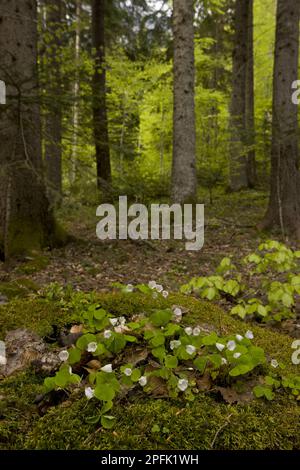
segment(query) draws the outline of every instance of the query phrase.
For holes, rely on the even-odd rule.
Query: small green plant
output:
[[[236,315],[243,319],[252,318],[265,322],[272,320],[280,321],[294,317],[295,306],[297,297],[300,296],[300,284],[299,265],[300,251],[295,251],[276,241],[269,241],[258,246],[258,253],[253,253],[245,257],[242,261],[246,275],[237,274],[237,268],[227,256],[221,262],[213,276],[193,278],[190,282],[181,287],[181,292],[189,294],[194,293],[205,299],[212,301],[223,298],[234,304],[230,310],[232,315]],[[274,276],[279,276],[285,279],[273,280]]]
[[[84,327],[83,333],[72,347],[59,353],[62,364],[58,372],[52,377],[45,378],[45,388],[47,392],[59,389],[67,390],[71,387],[85,385],[86,398],[100,401],[100,407],[95,415],[89,418],[91,422],[101,422],[102,427],[111,428],[114,423],[114,417],[108,413],[113,407],[114,402],[124,391],[137,387],[150,395],[160,386],[163,395],[174,398],[181,395],[188,401],[193,401],[198,391],[197,380],[206,375],[215,383],[229,383],[242,378],[247,379],[248,374],[258,367],[265,367],[266,361],[264,350],[252,344],[253,335],[250,330],[243,336],[239,334],[221,337],[215,332],[205,335],[197,325],[193,327],[184,325],[181,307],[154,309],[149,316],[141,315],[136,318],[115,317],[95,303],[87,306],[81,318]],[[136,288],[144,295],[162,294],[161,287],[152,281],[148,286],[141,285]],[[128,347],[131,351],[134,344],[144,351],[142,361],[126,361]],[[75,368],[78,374],[73,373],[72,368]]]

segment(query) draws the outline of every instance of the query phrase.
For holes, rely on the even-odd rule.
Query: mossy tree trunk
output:
[[[283,234],[295,234],[300,240],[300,182],[298,144],[298,108],[292,101],[292,83],[298,78],[299,52],[299,36],[300,4],[299,0],[278,0],[274,72],[273,83],[273,115],[271,161],[271,188],[268,210],[260,228],[280,227]]]
[[[172,201],[178,203],[183,203],[195,200],[197,195],[196,152],[195,109],[194,95],[195,85],[194,40],[194,0],[173,0],[173,25],[174,47],[174,103],[173,126],[173,157],[172,180]]]
[[[1,143],[0,154],[0,254],[2,259],[29,252],[53,241],[55,226],[54,220],[50,211],[42,175],[41,140],[37,72],[37,16],[35,0],[20,1],[16,0],[5,1],[0,4],[0,65],[1,75],[7,86],[7,104],[0,107],[0,139]]]

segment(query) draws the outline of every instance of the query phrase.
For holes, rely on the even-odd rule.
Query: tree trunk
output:
[[[273,93],[273,112],[272,135],[271,164],[271,187],[269,205],[265,218],[260,228],[270,228],[279,226],[284,235],[295,234],[300,240],[300,177],[298,163],[298,107],[293,104],[291,97],[291,85],[298,77],[299,53],[299,36],[300,4],[298,0],[278,0],[277,9],[277,17]]]
[[[0,255],[3,260],[13,256],[26,253],[52,243],[55,225],[47,200],[42,175],[40,116],[37,76],[37,25],[36,2],[31,0],[21,2],[17,0],[11,0],[0,6],[0,65],[1,75],[7,86],[7,106],[0,105],[0,139],[1,143],[0,154]]]
[[[93,84],[93,114],[94,134],[96,155],[97,175],[98,188],[105,192],[109,191],[111,179],[111,172],[109,142],[106,99],[105,40],[105,22],[106,0],[92,0],[92,34],[93,46],[95,50],[95,58]]]
[[[81,35],[81,0],[76,0],[76,20],[75,43],[75,62],[76,66],[75,81],[73,87],[73,95],[74,99],[73,112],[73,120],[72,143],[71,168],[70,169],[70,180],[71,186],[75,183],[77,175],[77,166],[78,144],[79,120],[79,93],[80,89],[79,68],[80,51]]]
[[[194,93],[195,83],[194,48],[194,0],[173,0],[173,24],[174,46],[174,103],[173,126],[173,157],[172,180],[172,201],[178,203],[183,203],[196,200],[197,194],[196,153],[195,110]]]
[[[230,131],[231,135],[230,150],[230,186],[231,190],[236,191],[240,190],[248,186],[247,168],[247,161],[245,141],[246,133],[246,92],[247,70],[247,42],[248,0],[236,0],[234,24],[235,28],[232,77],[232,95],[230,111]]]
[[[62,0],[51,0],[51,2],[47,1],[47,16],[46,23],[49,40],[46,45],[47,75],[45,78],[46,102],[45,135],[45,161],[46,167],[47,189],[49,198],[54,205],[60,202],[62,195],[62,121],[61,64],[60,55],[62,16],[63,9]]]
[[[246,88],[246,135],[248,152],[247,150],[247,179],[249,188],[253,188],[256,183],[256,163],[255,140],[255,114],[254,91],[254,50],[253,27],[253,0],[248,0],[247,36],[247,65]]]

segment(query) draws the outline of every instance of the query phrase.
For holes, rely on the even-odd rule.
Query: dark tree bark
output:
[[[230,110],[230,131],[231,135],[230,150],[230,187],[232,191],[237,191],[248,186],[246,151],[245,145],[246,125],[246,90],[247,68],[247,29],[248,7],[248,0],[236,0],[235,9],[235,15],[234,22],[235,28],[232,75],[232,94]]]
[[[273,112],[272,135],[271,166],[271,187],[268,211],[260,228],[280,227],[283,234],[295,234],[300,240],[300,181],[298,151],[298,107],[293,104],[291,97],[292,92],[291,85],[297,79],[299,62],[299,36],[300,4],[298,0],[278,0],[277,9],[277,17],[273,93]]]
[[[0,4],[0,73],[7,86],[7,105],[0,107],[0,139],[1,143],[0,154],[0,255],[2,259],[7,259],[12,256],[19,255],[52,243],[54,239],[55,224],[46,197],[42,174],[40,115],[37,80],[37,25],[36,4],[34,0],[21,1],[16,0],[5,1]]]
[[[256,163],[255,140],[255,112],[254,89],[254,47],[253,28],[254,30],[253,21],[253,0],[248,0],[247,36],[247,64],[246,87],[246,142],[248,150],[247,155],[247,179],[248,187],[251,188],[255,187],[256,181]]]
[[[92,33],[93,45],[95,52],[95,59],[93,85],[93,111],[94,133],[96,156],[98,188],[106,192],[109,190],[109,185],[111,181],[111,171],[107,113],[106,97],[105,42],[105,22],[106,0],[92,0]]]
[[[232,94],[230,110],[230,131],[231,135],[230,150],[230,184],[231,190],[235,191],[255,185],[256,175],[255,152],[254,105],[254,68],[253,45],[253,0],[236,0],[234,21],[235,29],[233,58],[232,81]]]
[[[173,0],[173,24],[174,46],[174,105],[173,128],[173,157],[172,180],[172,201],[178,203],[182,203],[195,200],[197,195],[196,158],[195,111],[194,94],[195,80],[194,57],[194,0]]]
[[[62,104],[61,61],[60,46],[62,42],[62,29],[63,9],[62,0],[47,0],[46,4],[47,12],[46,22],[47,30],[47,34],[50,39],[47,41],[45,53],[46,59],[47,74],[45,78],[46,104],[45,127],[44,131],[45,145],[45,154],[46,176],[48,194],[51,202],[55,205],[61,201],[62,193]]]

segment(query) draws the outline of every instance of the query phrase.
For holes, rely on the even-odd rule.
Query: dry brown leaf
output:
[[[140,363],[147,359],[149,352],[147,349],[143,348],[144,349],[137,349],[131,350],[124,354],[122,361],[126,363],[131,364],[135,366]]]
[[[70,333],[77,334],[82,332],[83,330],[83,324],[79,324],[81,325],[73,325],[70,330]]]
[[[254,398],[252,391],[253,390],[248,390],[244,392],[240,393],[238,393],[235,389],[231,388],[220,387],[216,387],[216,388],[221,394],[223,398],[226,402],[230,404],[237,403],[247,403],[251,402]]]
[[[206,372],[203,376],[199,377],[196,377],[196,382],[198,390],[203,391],[209,391],[212,387],[212,380],[209,373]]]

